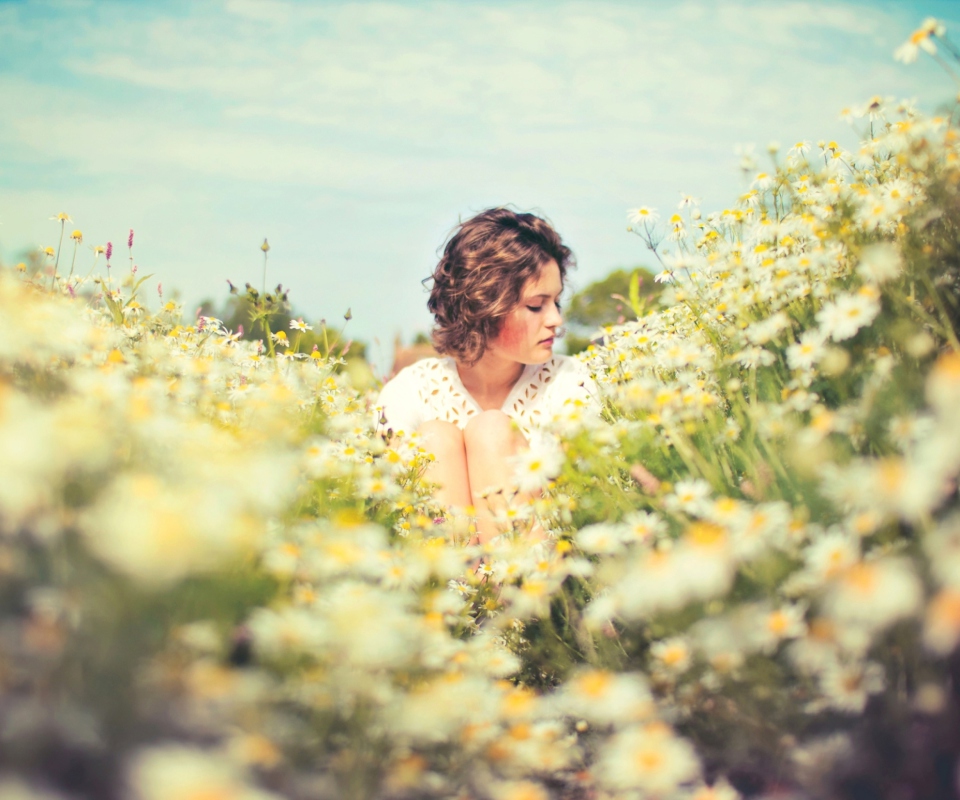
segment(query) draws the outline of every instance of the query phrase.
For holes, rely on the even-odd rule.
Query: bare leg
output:
[[[499,533],[494,517],[506,507],[507,498],[501,493],[483,496],[488,489],[504,489],[512,481],[513,471],[511,460],[526,443],[524,437],[513,428],[510,418],[500,410],[489,410],[472,417],[463,433],[467,467],[474,506],[477,514],[478,534],[479,541],[485,542]]]
[[[428,467],[425,476],[427,480],[438,485],[434,497],[442,505],[459,509],[464,509],[473,503],[470,487],[463,432],[455,425],[447,421],[433,420],[423,424],[419,429],[422,445],[426,451],[433,453],[435,460]]]

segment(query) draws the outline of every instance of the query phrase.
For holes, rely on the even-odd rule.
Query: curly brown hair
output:
[[[438,352],[450,355],[468,364],[474,364],[482,357],[489,341],[499,333],[503,321],[520,303],[522,290],[527,281],[538,277],[543,267],[552,260],[556,260],[562,281],[575,262],[572,253],[548,221],[530,213],[519,213],[507,208],[499,207],[486,210],[459,225],[444,247],[443,254],[433,273],[428,308],[434,315],[433,343]]]

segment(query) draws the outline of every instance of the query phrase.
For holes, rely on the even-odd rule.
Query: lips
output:
[[[556,338],[552,337],[547,339],[546,339],[539,342],[540,345],[547,346],[552,346]]]

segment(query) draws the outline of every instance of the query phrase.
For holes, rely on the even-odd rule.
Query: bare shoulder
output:
[[[402,386],[410,386],[419,385],[429,380],[431,376],[440,375],[445,369],[444,359],[436,357],[427,357],[419,360],[405,367],[398,372],[384,384],[384,389],[391,385]]]

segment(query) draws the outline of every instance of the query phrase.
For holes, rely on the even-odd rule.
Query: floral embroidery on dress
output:
[[[413,376],[419,387],[419,399],[426,410],[425,421],[436,419],[448,421],[463,429],[471,417],[481,412],[481,408],[462,385],[454,360],[450,358],[429,358],[416,363],[410,369],[417,373]],[[502,410],[515,421],[522,432],[528,436],[533,429],[540,426],[545,418],[543,410],[547,389],[552,383],[561,363],[559,357],[555,356],[541,365],[528,365],[504,402]]]
[[[417,374],[419,399],[427,411],[426,420],[435,419],[451,422],[461,428],[465,427],[467,421],[480,411],[476,404],[463,388],[456,369],[455,363],[448,359],[431,358],[422,360],[411,367]]]
[[[462,384],[454,358],[426,358],[404,369],[381,390],[377,426],[385,422],[388,428],[411,432],[432,419],[453,423],[462,429],[483,410]],[[519,429],[529,440],[534,430],[553,424],[563,412],[565,402],[576,401],[580,407],[596,405],[595,386],[585,366],[571,356],[557,355],[542,364],[526,365],[518,380],[500,408],[515,421]]]

